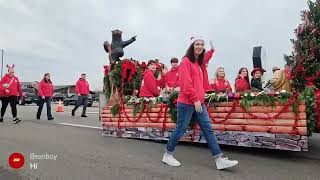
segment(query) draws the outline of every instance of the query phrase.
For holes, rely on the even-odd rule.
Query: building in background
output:
[[[54,93],[57,94],[62,94],[67,96],[68,97],[72,96],[70,95],[74,95],[76,94],[75,89],[75,85],[57,85],[59,86],[54,86]]]

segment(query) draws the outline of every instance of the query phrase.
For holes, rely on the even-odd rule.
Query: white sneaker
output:
[[[174,158],[172,154],[166,153],[164,153],[162,160],[162,162],[170,166],[177,167],[181,165],[181,163]]]
[[[216,165],[218,170],[229,168],[234,166],[238,164],[239,162],[236,160],[228,160],[228,158],[217,157],[219,158],[215,159]]]

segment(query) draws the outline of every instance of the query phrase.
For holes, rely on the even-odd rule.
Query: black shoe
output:
[[[3,122],[3,118],[0,118],[0,122]]]
[[[75,113],[73,109],[71,115],[74,116],[75,116]]]
[[[48,120],[55,120],[53,119],[55,118],[52,117],[48,118]]]
[[[18,123],[22,121],[18,118],[16,118],[13,120],[13,124],[17,124]]]
[[[36,117],[37,120],[40,120],[40,117]]]
[[[85,115],[81,115],[81,117],[88,117]]]

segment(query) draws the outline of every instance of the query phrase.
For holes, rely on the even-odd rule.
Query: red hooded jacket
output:
[[[235,88],[236,92],[242,91],[246,91],[250,90],[250,85],[247,80],[242,78],[238,78],[235,83]]]
[[[194,105],[194,102],[199,101],[204,104],[204,99],[205,93],[203,85],[203,74],[201,70],[201,67],[197,64],[199,63],[192,63],[189,59],[188,57],[184,57],[179,67],[179,79],[180,91],[179,96],[177,101],[181,103],[192,105]]]
[[[211,91],[211,87],[209,83],[207,68],[207,65],[212,57],[213,54],[215,50],[213,49],[212,49],[207,52],[206,53],[204,57],[204,61],[202,65],[201,64],[201,69],[203,73],[203,86],[206,92],[207,91]]]
[[[52,80],[49,80],[46,82],[43,80],[39,82],[38,85],[38,95],[42,97],[43,96],[48,97],[52,97],[53,95],[53,91],[54,91],[52,82],[50,81]]]
[[[142,97],[156,97],[160,95],[160,92],[157,87],[158,86],[157,81],[153,73],[150,69],[146,69],[144,73],[142,74],[143,76],[143,80],[141,85],[140,90],[139,96]]]
[[[215,81],[214,79],[214,84],[211,84],[211,87],[213,91],[218,91],[227,90],[228,92],[232,92],[232,89],[228,80],[222,79],[216,79]]]
[[[88,95],[89,93],[89,83],[84,79],[80,78],[77,82],[76,84],[76,88],[75,89],[77,94],[80,95],[78,94],[83,95]]]
[[[2,79],[0,82],[0,96],[4,97],[13,96],[22,96],[22,93],[19,80],[16,76],[10,77],[7,73]],[[6,84],[10,86],[7,88],[6,88],[2,85]],[[9,91],[9,93],[7,93],[6,94],[5,89],[8,89]]]
[[[170,87],[171,88],[179,87],[178,83],[179,73],[179,69],[178,67],[176,68],[171,68],[171,70],[167,73],[166,78],[167,76],[167,82],[166,86]]]

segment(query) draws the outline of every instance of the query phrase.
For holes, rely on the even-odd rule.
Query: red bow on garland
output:
[[[104,65],[104,74],[105,76],[108,75],[109,70],[109,66],[108,65]]]
[[[131,81],[133,77],[133,76],[136,72],[137,71],[136,68],[135,64],[129,60],[124,60],[122,64],[121,63],[122,71],[122,85],[124,81],[124,80],[127,76],[127,70],[131,70],[128,78],[128,82],[131,83]]]

